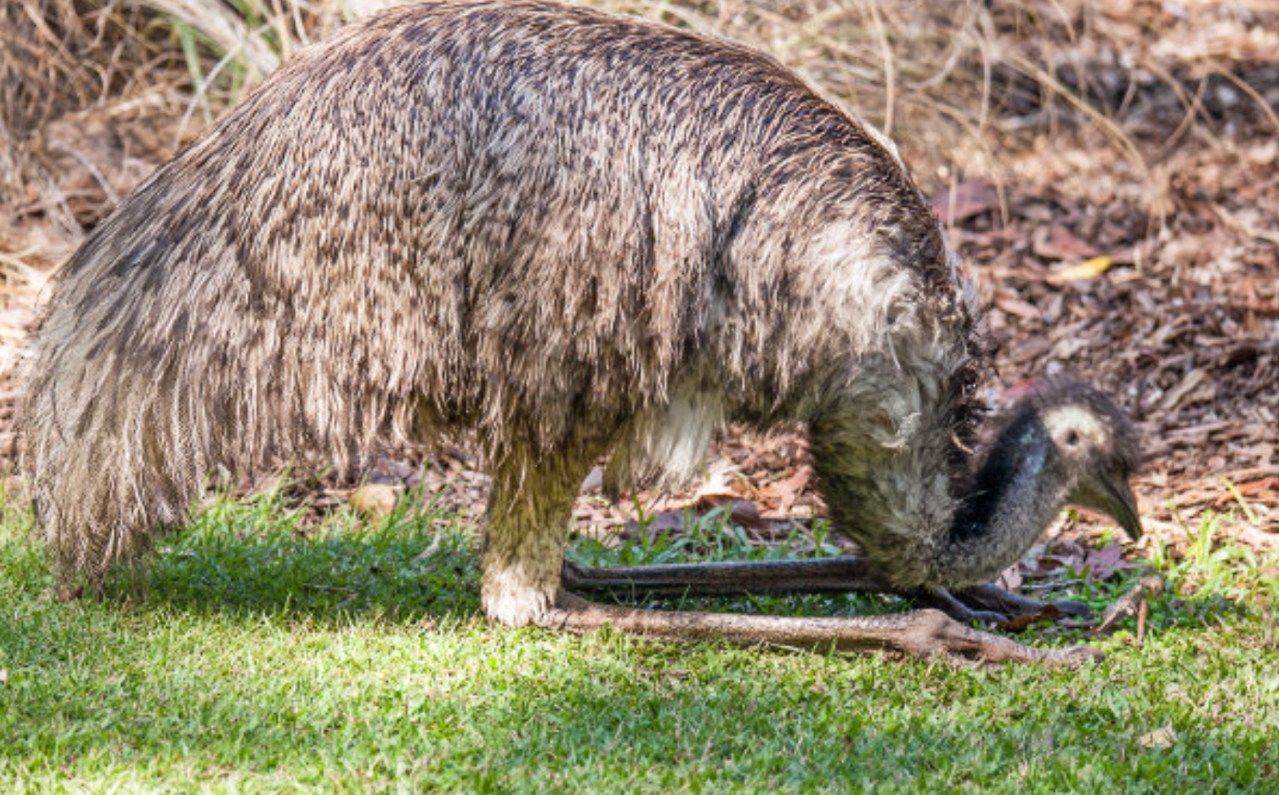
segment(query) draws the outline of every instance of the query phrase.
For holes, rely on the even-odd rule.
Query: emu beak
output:
[[[1102,481],[1105,500],[1104,510],[1122,527],[1133,542],[1138,541],[1143,534],[1137,507],[1137,500],[1126,478],[1121,477],[1117,479],[1106,479]]]

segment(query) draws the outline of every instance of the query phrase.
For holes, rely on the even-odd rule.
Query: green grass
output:
[[[1108,659],[1081,670],[954,668],[938,662],[645,642],[610,633],[584,638],[490,628],[479,618],[474,533],[434,510],[402,510],[372,527],[343,511],[310,530],[277,496],[242,504],[214,502],[183,533],[165,538],[152,566],[114,575],[104,598],[57,603],[42,551],[23,533],[28,514],[9,505],[0,539],[0,791],[14,793],[99,792],[863,792],[1279,792],[1279,644],[1269,608],[1279,588],[1263,571],[1274,562],[1217,554],[1224,546],[1203,541],[1201,558],[1160,563],[1180,591],[1151,603],[1150,631],[1140,649],[1121,636],[1102,641]],[[573,554],[586,563],[760,554],[693,535],[673,544],[663,540],[612,550],[578,541]],[[745,608],[839,613],[855,609],[900,609],[894,601],[842,598],[749,602]],[[1149,748],[1139,738],[1170,725],[1170,740]],[[1128,584],[1119,582],[1084,596],[1103,602]],[[1071,637],[1039,635],[1028,640],[1040,645],[1074,643]],[[1233,518],[1214,517],[1202,532],[1220,535]],[[419,557],[440,533],[433,555]]]

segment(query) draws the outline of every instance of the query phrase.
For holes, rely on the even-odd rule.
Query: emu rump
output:
[[[41,330],[24,419],[35,512],[62,576],[98,583],[113,562],[142,551],[158,530],[181,523],[214,465],[247,472],[281,461],[330,461],[354,468],[381,444],[467,433],[479,441],[492,482],[482,563],[482,609],[494,622],[582,631],[605,625],[669,639],[704,636],[815,647],[880,648],[972,658],[1072,663],[1093,656],[1090,650],[1035,651],[927,608],[891,617],[804,619],[634,610],[591,603],[569,591],[624,585],[655,589],[880,589],[916,595],[965,621],[1040,609],[983,584],[1020,556],[1068,502],[1104,510],[1134,535],[1140,530],[1127,477],[1137,462],[1131,429],[1108,399],[1076,382],[1049,379],[1007,418],[983,457],[968,456],[980,411],[976,390],[989,369],[975,292],[889,142],[821,97],[772,58],[724,40],[540,0],[514,2],[440,2],[398,7],[363,20],[299,54],[133,194],[97,228],[64,269]],[[865,556],[824,562],[616,571],[562,569],[571,502],[596,458],[610,455],[605,484],[614,491],[695,473],[712,433],[730,419],[763,427],[794,420],[807,426],[818,484],[837,525],[860,544]]]

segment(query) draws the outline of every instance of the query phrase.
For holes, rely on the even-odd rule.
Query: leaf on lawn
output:
[[[1177,736],[1171,724],[1168,724],[1145,734],[1138,738],[1138,744],[1147,749],[1158,748],[1162,749],[1171,747],[1177,740]]]
[[[55,599],[59,602],[67,602],[79,599],[83,594],[84,586],[77,586],[75,587],[62,587],[56,592]]]
[[[786,478],[777,482],[775,486],[779,492],[795,495],[803,491],[808,487],[812,474],[812,468],[805,463],[796,468],[794,472]],[[1279,479],[1277,479],[1275,488],[1279,488]]]
[[[1197,388],[1208,378],[1208,372],[1203,368],[1196,368],[1192,370],[1173,387],[1166,392],[1159,404],[1159,409],[1164,412],[1170,412],[1179,407],[1197,402],[1208,402],[1216,393],[1215,385],[1210,382],[1206,384],[1206,390],[1201,396]],[[1199,400],[1200,396],[1206,399]],[[1194,396],[1194,400],[1188,399]]]
[[[1151,597],[1155,597],[1163,593],[1165,585],[1161,577],[1154,574],[1149,574],[1140,578],[1137,584],[1106,608],[1098,625],[1087,633],[1093,637],[1111,632],[1116,628],[1119,620],[1127,616],[1138,614],[1141,604]]]
[[[1016,616],[1006,621],[996,624],[996,628],[1008,632],[1021,632],[1036,623],[1056,621],[1063,615],[1061,609],[1050,603],[1044,605],[1043,609],[1033,614]]]
[[[763,517],[758,506],[750,500],[734,499],[731,495],[703,494],[691,505],[685,508],[660,511],[649,515],[643,529],[647,541],[651,541],[664,534],[681,534],[686,528],[686,516],[695,521],[718,509],[728,509],[726,525],[757,531],[767,531],[773,528],[772,522]],[[641,538],[641,524],[636,518],[625,521],[620,537],[625,540],[637,540]]]
[[[1123,545],[1116,541],[1101,549],[1090,551],[1084,561],[1084,566],[1088,572],[1088,580],[1095,582],[1108,580],[1116,573],[1120,571],[1133,568],[1135,565],[1123,559]]]
[[[756,490],[755,497],[763,512],[775,515],[785,515],[803,497],[811,479],[812,469],[806,464],[800,464],[787,476],[767,484]]]
[[[604,478],[604,468],[601,466],[596,466],[590,472],[583,481],[580,487],[580,491],[584,493],[596,493],[602,490]]]
[[[1023,583],[1023,577],[1020,570],[1021,563],[1019,562],[1004,570],[995,581],[995,585],[1007,591],[1012,592],[1018,591]]]
[[[728,498],[717,495],[702,495],[693,506],[699,515],[703,515],[717,508],[730,505],[728,520],[729,524],[747,529],[762,530],[771,530],[771,523],[763,518],[757,505],[753,501]]]
[[[661,535],[684,531],[685,513],[683,509],[662,511],[648,515],[646,523],[642,525],[638,520],[630,519],[625,522],[621,535],[624,540],[639,540],[642,536],[645,541],[651,542]]]
[[[421,562],[429,559],[440,549],[443,536],[442,533],[437,532],[433,537],[431,543],[420,553],[414,558],[414,562]]]
[[[1036,306],[1018,297],[1012,291],[996,289],[993,301],[996,307],[1008,314],[1031,320],[1042,320],[1042,314]]]
[[[1089,550],[1076,540],[1056,538],[1049,546],[1045,553],[1039,556],[1034,573],[1036,578],[1059,576],[1069,573],[1072,577],[1083,571]]]

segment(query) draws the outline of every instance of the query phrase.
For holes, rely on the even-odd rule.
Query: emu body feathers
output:
[[[559,585],[565,530],[575,488],[596,457],[610,451],[609,485],[623,487],[696,468],[712,430],[725,420],[806,422],[813,431],[815,467],[836,521],[857,539],[893,588],[978,583],[1007,565],[1023,542],[982,545],[980,531],[953,543],[969,471],[963,453],[979,410],[972,391],[987,367],[975,300],[927,205],[886,140],[826,102],[773,60],[739,46],[647,23],[534,0],[515,2],[443,2],[401,7],[367,18],[295,57],[122,204],[66,265],[41,331],[24,420],[37,518],[64,573],[98,579],[116,559],[142,549],[156,529],[179,523],[214,464],[247,471],[290,459],[356,464],[380,443],[473,431],[495,482],[486,529],[483,600],[487,615],[508,624],[566,622]],[[1041,512],[1059,510],[1066,487]]]

